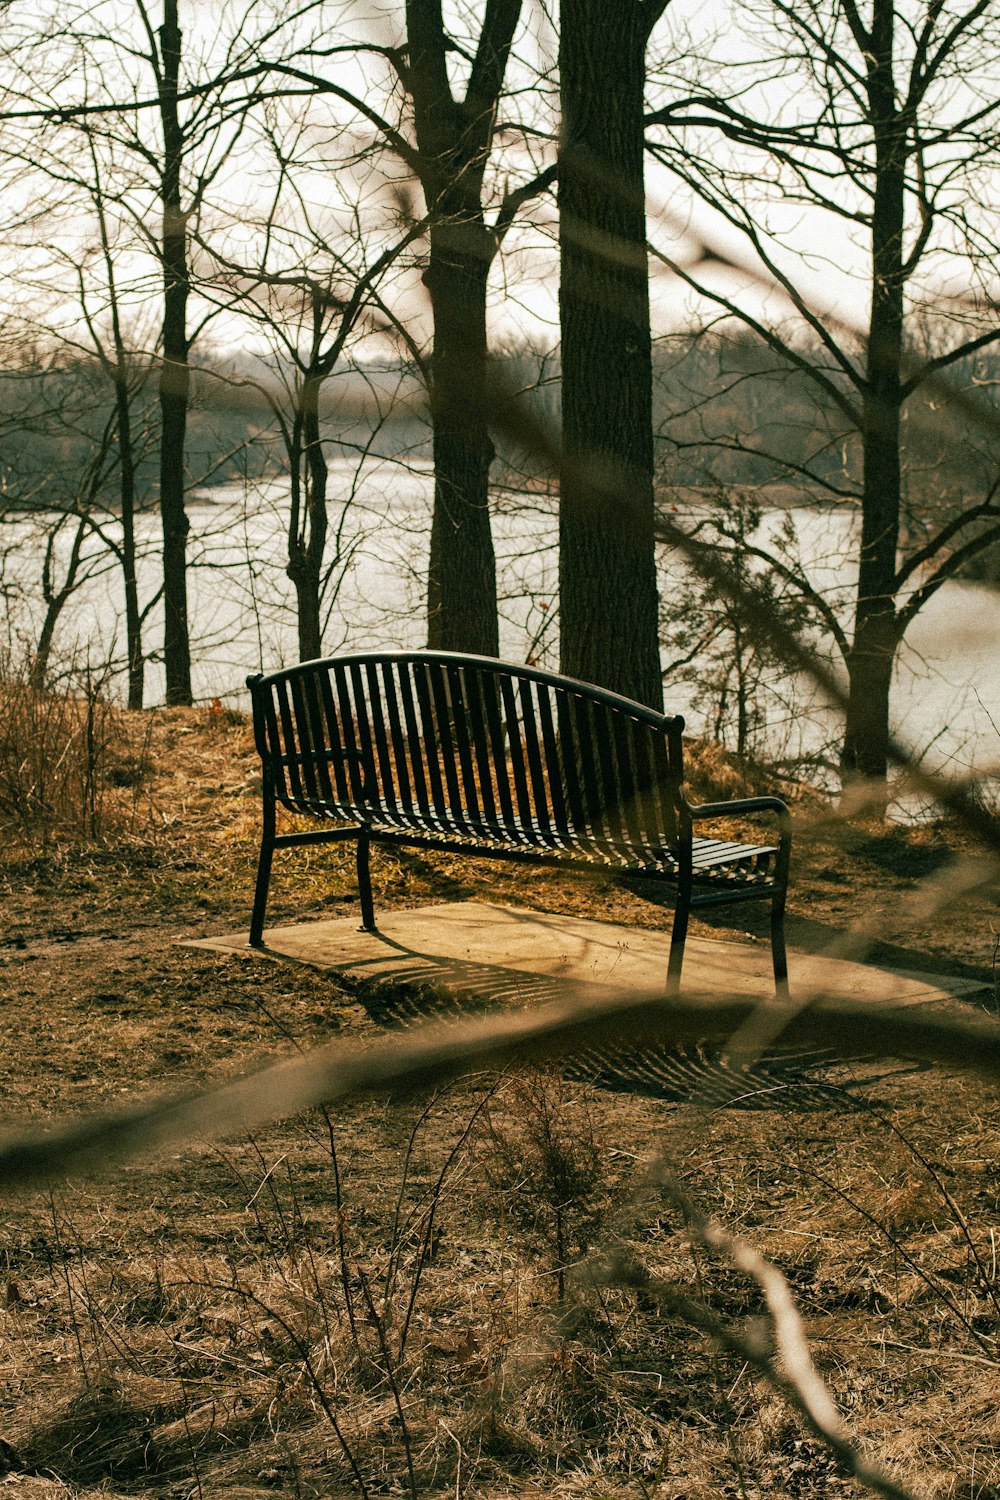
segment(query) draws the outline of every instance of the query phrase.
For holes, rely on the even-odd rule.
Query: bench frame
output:
[[[256,745],[262,761],[263,824],[249,943],[261,947],[274,850],[355,839],[358,883],[363,930],[377,931],[369,867],[371,843],[408,845],[528,863],[596,868],[666,882],[676,893],[667,976],[667,993],[678,991],[691,910],[761,900],[769,901],[772,960],[777,995],[788,996],[784,919],[791,847],[791,818],[785,802],[769,795],[695,805],[683,795],[682,717],[661,714],[604,689],[537,668],[454,652],[390,651],[344,655],[249,677]],[[561,694],[577,711],[598,715],[610,733],[652,734],[661,809],[669,802],[673,836],[667,845],[634,848],[588,849],[584,859],[562,849],[539,847],[540,837],[563,838],[549,810],[533,820],[507,817],[507,828],[490,827],[488,838],[470,831],[467,807],[431,808],[391,808],[398,827],[376,812],[371,788],[380,775],[371,730],[339,720],[346,685],[379,682],[379,673],[398,681],[421,680],[471,682],[480,705],[491,692],[495,706],[490,723],[494,755],[500,719],[504,744],[525,694]],[[776,844],[742,845],[695,837],[695,825],[711,818],[772,813],[779,824]],[[409,756],[426,754],[412,704],[407,722],[396,706],[392,732]],[[291,812],[339,822],[337,827],[277,833],[276,814],[279,801]],[[520,741],[521,781],[528,785],[527,767],[562,754],[554,742],[550,726],[545,744]],[[454,794],[470,758],[468,742],[460,771],[458,750],[451,746],[453,763],[438,778]],[[347,800],[335,792],[333,776],[356,789]],[[480,758],[487,736],[481,723],[475,752]],[[579,822],[565,834],[570,844],[580,832]],[[598,744],[602,769],[613,761]],[[510,755],[504,751],[504,776],[510,781]],[[551,767],[564,777],[566,766]]]

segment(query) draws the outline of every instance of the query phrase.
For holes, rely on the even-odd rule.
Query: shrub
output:
[[[35,849],[61,837],[96,842],[135,826],[141,789],[148,767],[148,724],[117,709],[107,700],[103,680],[88,671],[82,674],[73,690],[45,690],[32,686],[28,672],[10,659],[0,661],[0,822],[8,841]]]

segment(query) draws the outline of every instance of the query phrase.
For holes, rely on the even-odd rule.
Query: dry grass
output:
[[[13,1493],[29,1497],[342,1495],[680,1497],[849,1496],[860,1489],[741,1349],[768,1355],[761,1288],[727,1258],[699,1243],[670,1190],[649,1171],[658,1150],[698,1207],[767,1252],[793,1288],[817,1364],[854,1431],[912,1493],[938,1500],[991,1500],[1000,1490],[996,1409],[1000,1216],[994,1163],[1000,1110],[988,1085],[934,1070],[864,1065],[827,1070],[827,1103],[789,1089],[765,1109],[708,1111],[603,1091],[538,1073],[456,1084],[431,1103],[344,1104],[326,1119],[313,1113],[221,1148],[192,1149],[4,1205],[0,1460]],[[2,1081],[19,1114],[95,1106],[180,1076],[190,1083],[242,1071],[261,1056],[340,1035],[379,1042],[383,1021],[328,976],[176,950],[168,939],[245,923],[255,855],[255,765],[247,725],[199,710],[151,716],[148,796],[156,835],[102,848],[59,844],[7,860],[4,889],[15,938],[2,974],[11,1027]],[[977,897],[945,928],[905,915],[905,889],[956,848],[949,830],[826,825],[818,816],[801,847],[793,896],[799,939],[862,906],[879,913],[883,943],[917,960],[989,973],[991,906]],[[661,925],[664,914],[635,890],[423,857],[378,860],[382,902],[406,904],[489,889],[490,898]],[[275,899],[289,916],[352,910],[350,859],[335,851],[282,865]]]
[[[655,1136],[655,1113],[537,1074],[457,1089],[427,1105],[333,1121],[338,1161],[322,1117],[307,1118],[276,1140],[238,1143],[153,1179],[155,1224],[136,1215],[147,1185],[135,1173],[104,1196],[97,1186],[24,1205],[8,1222],[4,1332],[8,1459],[19,1472],[55,1476],[74,1494],[379,1494],[836,1495],[856,1492],[833,1458],[745,1360],[693,1327],[657,1294],[664,1284],[744,1337],[759,1327],[764,1305],[753,1282],[693,1243],[678,1209],[620,1143]],[[792,1108],[765,1116],[672,1114],[664,1140],[674,1168],[702,1203],[768,1249],[794,1289],[823,1374],[860,1436],[917,1495],[989,1497],[996,1478],[997,1273],[989,1227],[998,1205],[992,1178],[967,1152],[989,1138],[982,1097],[957,1081],[947,1122],[927,1118],[907,1076],[893,1080],[891,1110],[859,1110],[833,1098],[827,1115]],[[628,1258],[624,1286],[593,1278],[585,1251],[613,1246]],[[964,1119],[945,1190],[926,1148]],[[173,1207],[185,1195],[201,1202],[201,1231]],[[581,1233],[553,1233],[554,1205]]]
[[[149,733],[140,716],[123,714],[108,701],[101,682],[84,673],[75,691],[39,690],[10,659],[0,662],[0,822],[20,846],[36,852],[67,838],[91,843],[126,838],[145,827],[149,813],[144,787],[149,769]]]

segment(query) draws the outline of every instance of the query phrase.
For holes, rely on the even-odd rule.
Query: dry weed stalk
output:
[[[916,1500],[914,1494],[899,1485],[885,1470],[863,1457],[812,1360],[800,1315],[787,1281],[778,1268],[748,1242],[702,1214],[660,1161],[654,1170],[654,1181],[681,1211],[690,1234],[711,1253],[723,1256],[736,1268],[754,1280],[764,1296],[774,1332],[775,1354],[770,1351],[767,1341],[753,1330],[734,1330],[705,1304],[687,1297],[670,1284],[636,1272],[633,1267],[612,1259],[603,1273],[606,1284],[639,1286],[645,1295],[654,1297],[662,1307],[710,1336],[713,1340],[751,1365],[800,1413],[813,1433],[823,1441],[849,1474],[888,1500]]]
[[[609,1195],[604,1166],[596,1145],[592,1120],[567,1095],[566,1086],[538,1068],[528,1068],[508,1079],[499,1099],[504,1111],[499,1119],[491,1108],[485,1113],[480,1163],[494,1202],[488,1206],[501,1224],[514,1230],[521,1242],[541,1260],[546,1274],[555,1276],[557,1306],[565,1303],[567,1270],[586,1254],[607,1211]]]

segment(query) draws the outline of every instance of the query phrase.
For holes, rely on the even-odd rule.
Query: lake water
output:
[[[274,480],[245,495],[241,486],[222,486],[198,496],[192,507],[190,596],[196,696],[244,706],[246,673],[288,664],[297,658],[293,592],[284,572],[284,485]],[[354,462],[332,463],[330,492],[350,499],[332,508],[331,553],[335,550],[334,524],[342,522],[341,557],[333,572],[326,610],[325,650],[420,646],[424,639],[424,582],[433,480],[427,467],[374,460],[358,476]],[[893,717],[899,735],[934,768],[986,771],[1000,762],[1000,594],[975,584],[945,584],[914,624],[900,653],[893,695]],[[558,658],[556,519],[551,503],[520,499],[516,511],[501,508],[493,526],[498,560],[502,655],[555,666]],[[67,607],[56,648],[60,657],[99,663],[124,656],[120,576],[108,569],[89,581]],[[855,520],[848,512],[802,509],[785,513],[794,524],[800,555],[815,585],[840,601],[849,619]],[[774,750],[790,754],[813,751],[837,732],[830,714],[802,711],[809,694],[780,683],[769,701],[768,724]],[[37,595],[42,546],[23,519],[0,526],[7,582]],[[158,521],[150,515],[140,521],[140,538],[148,553],[141,567],[142,598],[156,590]],[[691,686],[667,683],[666,707],[685,713],[694,729],[702,726]],[[163,701],[163,666],[153,661],[147,671],[147,703]],[[31,629],[16,586],[9,606],[8,632]],[[668,597],[673,591],[679,560],[665,550],[659,558]],[[161,636],[161,619],[154,609],[146,626],[146,645],[155,647]],[[773,517],[764,527],[776,528],[783,517]]]

